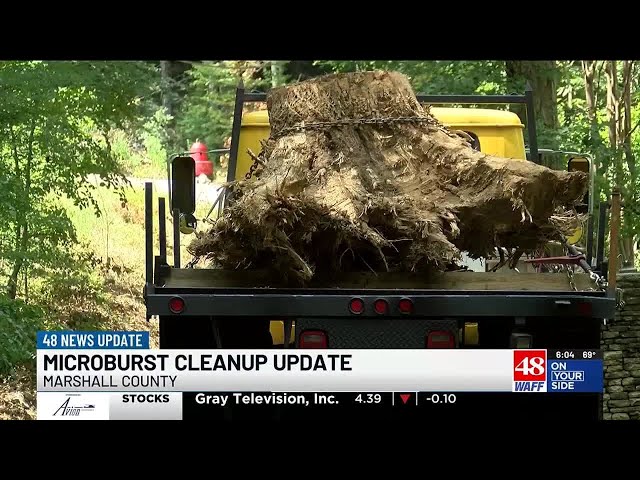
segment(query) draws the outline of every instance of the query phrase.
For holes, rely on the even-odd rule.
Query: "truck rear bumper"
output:
[[[395,318],[485,317],[574,317],[613,318],[615,311],[615,299],[604,296],[599,292],[514,292],[480,291],[476,292],[432,291],[345,291],[340,293],[323,291],[292,293],[287,291],[264,293],[251,289],[221,289],[216,292],[200,293],[159,288],[146,294],[147,315],[210,316],[239,317],[306,318]],[[361,314],[352,314],[349,308],[350,300],[360,298],[366,306]],[[411,314],[401,314],[397,308],[401,299],[411,299],[414,307]],[[374,302],[380,299],[387,300],[389,307],[388,313],[381,315],[376,313],[373,307]],[[177,314],[169,309],[170,299],[180,297],[184,302],[184,310]]]

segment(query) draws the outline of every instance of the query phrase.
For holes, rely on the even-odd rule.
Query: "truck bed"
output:
[[[304,289],[400,289],[412,289],[476,291],[527,291],[550,292],[573,291],[566,275],[553,273],[519,273],[510,271],[506,272],[450,272],[435,274],[428,276],[404,273],[388,273],[374,274],[370,272],[345,274],[335,278],[311,283]],[[170,269],[167,276],[163,277],[163,288],[172,289],[248,288],[275,289],[291,289],[284,281],[276,281],[263,271],[199,269]],[[576,273],[574,279],[577,290],[584,291],[592,288],[593,284],[586,274]]]

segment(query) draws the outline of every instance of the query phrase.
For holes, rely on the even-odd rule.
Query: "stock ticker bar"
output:
[[[408,419],[428,422],[448,420],[492,420],[504,418],[508,419],[573,420],[598,420],[600,416],[599,395],[593,393],[519,394],[503,392],[486,393],[458,392],[310,392],[286,393],[256,392],[191,392],[183,394],[183,420],[239,421],[303,419],[326,420],[357,420]]]

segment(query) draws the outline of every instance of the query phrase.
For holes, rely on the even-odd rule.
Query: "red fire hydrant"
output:
[[[203,174],[209,177],[213,177],[213,164],[208,158],[207,153],[207,149],[206,145],[198,140],[191,146],[190,151],[190,156],[194,159],[195,163],[195,176],[198,177]]]

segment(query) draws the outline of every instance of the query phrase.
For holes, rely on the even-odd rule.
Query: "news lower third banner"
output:
[[[603,367],[602,352],[598,350],[500,350],[478,349],[308,350],[288,349],[248,350],[151,350],[148,332],[82,332],[59,331],[37,333],[38,419],[181,419],[184,399],[194,402],[223,402],[215,392],[224,392],[228,401],[249,404],[256,402],[330,403],[328,398],[348,398],[353,405],[392,402],[398,394],[397,404],[417,402],[421,395],[432,403],[430,392],[437,392],[437,398],[468,392],[601,393],[603,389]],[[403,392],[415,392],[409,400]]]

